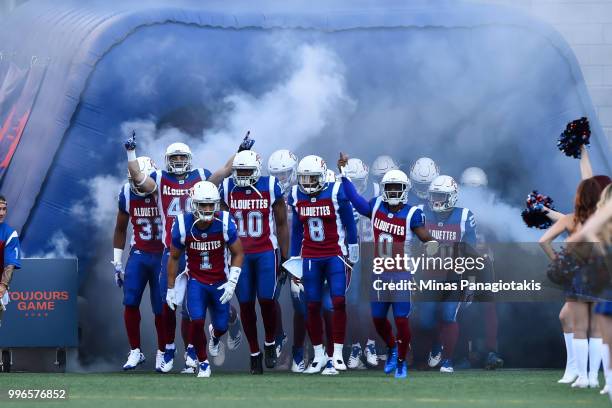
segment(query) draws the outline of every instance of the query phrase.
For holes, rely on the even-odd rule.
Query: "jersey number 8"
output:
[[[312,241],[317,242],[321,242],[325,240],[325,235],[323,219],[319,218],[309,218],[308,221],[309,235]]]

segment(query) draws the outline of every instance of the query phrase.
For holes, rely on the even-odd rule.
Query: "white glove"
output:
[[[432,241],[428,241],[424,243],[426,255],[430,257],[435,255],[438,251],[439,247],[439,243],[437,241],[433,240]]]
[[[232,266],[228,277],[228,281],[219,287],[218,290],[222,290],[224,291],[220,298],[221,304],[225,304],[229,302],[232,298],[234,294],[237,283],[241,272],[241,268]]]
[[[114,278],[116,286],[120,288],[123,286],[124,282],[124,276],[123,267],[121,262],[111,261],[112,266],[113,264],[114,270]]]
[[[291,279],[291,284],[290,289],[292,294],[295,298],[299,298],[301,294],[304,290],[304,287],[300,280]]]
[[[175,289],[173,288],[167,288],[166,302],[171,310],[175,310],[176,306],[176,296]]]
[[[348,247],[348,259],[351,264],[356,264],[359,260],[359,244],[349,244]]]

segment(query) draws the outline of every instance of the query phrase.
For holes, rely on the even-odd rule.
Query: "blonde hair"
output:
[[[612,219],[609,219],[598,234],[600,239],[606,244],[611,245],[612,243]],[[603,207],[607,204],[612,201],[612,184],[608,184],[604,189],[601,194],[600,198],[597,204],[597,210]]]

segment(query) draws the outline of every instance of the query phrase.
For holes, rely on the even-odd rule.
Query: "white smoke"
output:
[[[62,259],[69,258],[76,258],[76,255],[69,249],[70,241],[61,229],[54,232],[46,244],[44,250],[27,256],[27,257],[32,258]]]

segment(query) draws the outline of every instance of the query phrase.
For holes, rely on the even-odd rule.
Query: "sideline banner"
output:
[[[0,330],[0,348],[15,347],[76,347],[78,343],[77,329],[78,315],[77,303],[78,285],[78,266],[77,259],[22,259],[22,269],[15,271],[9,294],[10,301],[6,306]]]

